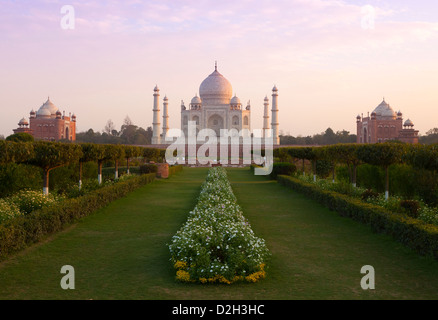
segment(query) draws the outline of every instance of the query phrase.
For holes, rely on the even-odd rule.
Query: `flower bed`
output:
[[[249,223],[243,215],[241,209],[236,200],[224,169],[220,167],[210,168],[205,182],[203,183],[197,205],[190,213],[187,221],[172,239],[169,249],[171,254],[171,260],[176,270],[176,278],[181,281],[186,282],[213,283],[224,283],[229,284],[239,281],[255,282],[265,277],[265,264],[269,254],[264,239],[256,237]]]

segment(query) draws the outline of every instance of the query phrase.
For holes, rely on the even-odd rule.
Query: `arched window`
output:
[[[197,122],[196,123],[196,125],[199,125],[199,117],[198,116],[194,116],[193,119],[193,121]]]
[[[239,117],[238,116],[234,116],[232,119],[232,124],[237,126],[238,124],[239,126]]]
[[[243,122],[245,126],[248,126],[249,122],[247,115],[246,117],[245,115],[244,120]]]

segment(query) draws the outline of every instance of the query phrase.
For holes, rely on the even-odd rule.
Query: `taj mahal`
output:
[[[189,121],[196,124],[196,133],[203,129],[210,129],[214,131],[217,137],[220,137],[222,129],[235,129],[239,132],[251,132],[251,105],[249,100],[244,108],[240,100],[235,94],[233,97],[233,89],[230,82],[218,71],[217,63],[215,63],[215,69],[201,84],[199,88],[199,94],[193,97],[188,107],[181,100],[181,130],[187,137],[188,133]],[[154,89],[153,116],[153,131],[152,144],[167,144],[171,142],[166,142],[166,136],[169,130],[169,116],[168,111],[169,101],[166,95],[163,100],[163,106],[162,125],[160,122],[161,118],[160,101],[160,91],[157,85]],[[269,124],[269,100],[267,95],[264,100],[263,136],[268,137],[272,136],[274,145],[279,145],[278,96],[278,90],[275,85],[272,91],[272,105],[271,116],[272,120]]]

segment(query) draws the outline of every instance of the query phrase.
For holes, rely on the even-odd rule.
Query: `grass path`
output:
[[[400,245],[387,236],[374,234],[366,227],[346,218],[341,217],[306,198],[264,177],[254,177],[248,169],[232,169],[228,171],[233,190],[255,233],[265,239],[273,255],[267,279],[256,284],[214,285],[204,286],[178,283],[174,281],[174,272],[169,262],[169,254],[166,244],[185,221],[188,213],[193,207],[208,169],[186,169],[168,180],[157,181],[141,188],[48,240],[44,243],[33,247],[0,265],[0,299],[438,299],[438,262],[422,257]],[[373,265],[376,271],[376,291],[363,291],[360,287],[362,265]],[[76,290],[62,290],[60,286],[61,277],[60,270],[63,265],[73,265],[76,275]]]

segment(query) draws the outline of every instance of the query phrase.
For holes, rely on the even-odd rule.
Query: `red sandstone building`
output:
[[[24,117],[18,124],[20,126],[14,130],[14,133],[25,132],[33,135],[36,140],[56,141],[65,140],[76,141],[76,116],[70,114],[67,116],[58,109],[49,99],[39,108],[36,113],[33,109],[30,113],[29,123]]]
[[[380,143],[392,140],[397,140],[408,143],[414,144],[418,143],[418,135],[419,131],[413,129],[414,125],[412,121],[408,119],[403,124],[403,116],[401,111],[395,112],[384,99],[381,104],[367,117],[357,115],[357,143]]]

